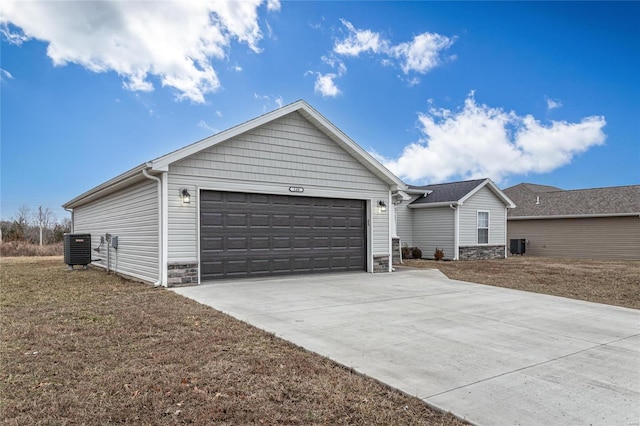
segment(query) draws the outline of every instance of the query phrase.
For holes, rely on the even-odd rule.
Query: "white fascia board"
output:
[[[481,189],[486,186],[504,203],[507,208],[514,208],[516,207],[512,200],[509,199],[495,184],[492,180],[487,178],[481,183],[459,200],[459,202],[461,205],[467,200]]]
[[[412,198],[411,197],[407,192],[400,190],[396,190],[392,191],[392,197],[400,197],[402,201],[408,201]]]
[[[432,193],[434,191],[430,190],[420,189],[407,188],[403,190],[409,194],[418,195],[423,195],[425,196]]]
[[[444,201],[446,202],[427,203],[417,204],[409,204],[408,207],[414,209],[427,208],[444,207],[453,206],[457,206],[462,205],[462,203],[454,201],[455,202],[448,201]]]
[[[622,213],[600,214],[584,214],[562,215],[535,216],[529,216],[507,217],[507,221],[528,220],[533,220],[556,219],[569,219],[592,218],[599,218],[622,217],[640,217],[640,212],[634,212],[630,213]]]

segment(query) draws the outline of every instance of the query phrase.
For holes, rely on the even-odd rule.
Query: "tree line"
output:
[[[32,211],[28,206],[21,206],[11,221],[0,221],[1,238],[2,242],[20,241],[35,244],[44,245],[62,242],[64,234],[70,232],[71,228],[71,219],[67,218],[57,219],[49,208],[41,206]]]

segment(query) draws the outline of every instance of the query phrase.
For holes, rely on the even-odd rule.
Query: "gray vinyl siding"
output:
[[[508,239],[527,239],[526,256],[537,256],[575,258],[621,259],[633,259],[640,260],[640,217],[576,218],[558,219],[508,220]]]
[[[459,207],[459,246],[471,246],[478,245],[477,238],[477,211],[489,211],[489,238],[488,245],[505,245],[505,219],[506,211],[505,206],[502,202],[490,189],[485,186],[474,194]]]
[[[401,246],[413,246],[414,223],[413,216],[413,210],[407,206],[419,196],[412,196],[411,200],[403,202],[395,207],[396,213],[396,226],[397,235],[401,241]]]
[[[146,180],[99,199],[83,206],[77,207],[73,213],[75,233],[90,233],[92,237],[92,250],[100,246],[100,237],[108,233],[118,237],[118,250],[110,249],[110,267],[119,273],[152,282],[157,281],[159,268],[159,239],[157,183],[150,180]],[[107,263],[106,242],[98,252],[92,251],[92,259],[102,259],[96,264],[106,267]]]
[[[169,228],[169,261],[197,260],[197,198],[199,189],[223,190],[241,192],[275,193],[293,195],[289,190],[290,186],[303,187],[305,196],[370,200],[372,205],[371,212],[372,239],[371,244],[373,254],[389,254],[389,210],[381,214],[376,207],[378,201],[382,200],[389,205],[389,186],[298,113],[294,112],[202,151],[190,157],[170,165],[168,186]],[[190,205],[183,205],[179,196],[180,188],[187,188],[192,196]]]
[[[413,226],[413,245],[421,249],[423,258],[433,259],[436,248],[444,249],[444,254],[446,259],[454,259],[454,227],[455,215],[453,210],[449,206],[445,207],[413,209],[413,215],[414,219]]]

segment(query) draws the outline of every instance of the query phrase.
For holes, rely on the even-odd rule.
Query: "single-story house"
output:
[[[525,255],[538,256],[576,258],[623,259],[640,259],[640,185],[573,190],[563,190],[557,187],[522,183],[503,190],[516,203],[517,207],[509,211],[507,219],[507,231],[509,239],[525,239]]]
[[[405,184],[324,117],[304,101],[298,101],[136,167],[82,194],[63,205],[72,215],[73,233],[91,233],[93,263],[121,274],[164,286],[233,277],[256,277],[268,275],[326,271],[391,271],[391,203]]]
[[[410,198],[404,200],[394,195],[395,221],[395,232],[399,238],[401,246],[418,247],[422,252],[422,258],[433,259],[436,247],[444,251],[444,259],[459,260],[505,258],[507,247],[507,234],[506,230],[507,210],[515,207],[512,201],[489,179],[478,179],[466,181],[422,186],[409,186],[404,191]]]

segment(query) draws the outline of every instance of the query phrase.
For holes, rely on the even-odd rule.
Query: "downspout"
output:
[[[63,209],[71,214],[71,227],[70,232],[73,233],[74,233],[74,214],[73,209],[69,209],[65,208]]]
[[[392,220],[393,222],[396,214],[396,208],[393,204],[393,200],[391,198],[391,191],[389,191],[389,196],[387,200],[387,205],[390,208],[387,208],[387,216],[389,216],[387,219],[389,224],[388,228],[389,230],[389,234],[391,234]],[[393,231],[394,235],[389,235],[389,267],[387,272],[393,272],[393,237],[397,236],[398,232],[395,228],[395,223],[393,223]]]
[[[504,223],[504,239],[505,249],[504,258],[506,259],[508,256],[508,243],[507,245],[508,231],[507,227],[508,225],[507,219],[508,211],[508,207],[505,206]]]
[[[454,204],[449,204],[449,207],[453,209],[454,211],[454,256],[453,260],[458,260],[459,256],[459,211],[458,207],[453,205]]]
[[[162,285],[163,264],[162,245],[162,195],[162,180],[156,176],[153,176],[148,173],[147,169],[143,169],[142,172],[145,177],[149,179],[154,180],[158,183],[157,187],[158,203],[158,261],[159,264],[158,269],[158,281],[154,283],[154,287],[158,287]]]

